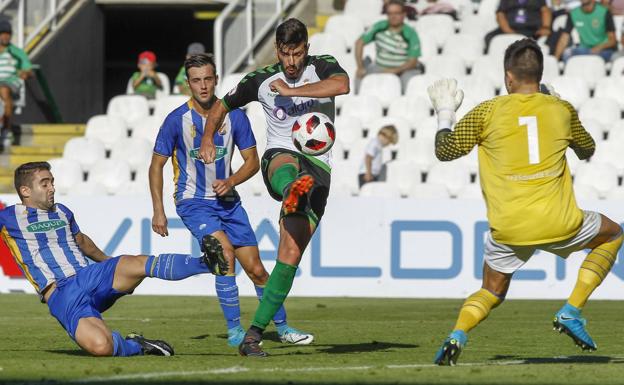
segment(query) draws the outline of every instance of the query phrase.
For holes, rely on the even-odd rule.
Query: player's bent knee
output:
[[[267,282],[269,275],[262,264],[258,263],[250,269],[246,273],[252,282],[257,285],[263,285]]]
[[[112,339],[100,334],[95,335],[90,337],[88,341],[83,346],[84,350],[94,356],[112,356],[114,352],[114,345]]]
[[[143,255],[122,255],[118,263],[118,269],[121,269],[123,274],[127,275],[138,276],[145,276],[145,265],[149,256]]]

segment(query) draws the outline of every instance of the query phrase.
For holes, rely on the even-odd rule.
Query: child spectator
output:
[[[383,148],[391,144],[396,144],[398,141],[398,132],[395,126],[391,125],[387,125],[380,129],[376,137],[372,138],[367,145],[365,151],[365,155],[360,168],[359,179],[359,184],[360,188],[366,183],[374,181],[385,181],[385,166],[383,163],[382,156]]]
[[[162,90],[162,84],[155,70],[156,66],[156,55],[151,51],[144,51],[139,54],[137,67],[138,66],[139,71],[132,74],[132,84],[135,94],[143,95],[148,99],[155,99],[157,89],[158,90]]]

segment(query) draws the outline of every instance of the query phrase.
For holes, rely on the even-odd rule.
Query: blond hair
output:
[[[385,126],[384,126],[379,130],[378,135],[382,135],[386,137],[389,141],[392,144],[396,144],[398,141],[399,136],[396,127],[393,125],[387,125]]]

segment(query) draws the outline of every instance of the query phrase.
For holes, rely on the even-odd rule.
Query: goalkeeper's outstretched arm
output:
[[[487,101],[480,104],[468,113],[455,125],[454,130],[443,128],[437,132],[435,142],[435,153],[437,158],[441,161],[451,161],[467,154],[479,143],[480,137],[483,127],[483,118],[490,107],[491,102]]]
[[[574,108],[569,102],[561,100],[571,114],[571,120],[570,118],[572,140],[568,146],[573,149],[579,159],[584,160],[589,158],[594,154],[596,146],[594,140],[582,125]]]

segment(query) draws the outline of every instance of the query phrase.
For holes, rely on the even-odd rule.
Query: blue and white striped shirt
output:
[[[23,206],[25,205],[17,204],[0,211],[0,233],[25,276],[39,293],[53,282],[75,275],[79,270],[88,265],[86,257],[79,248],[76,242],[75,237],[80,231],[73,214],[67,207],[61,204],[56,204],[50,211]]]
[[[167,116],[157,135],[154,153],[163,156],[172,157],[175,188],[174,198],[177,203],[185,199],[218,199],[212,187],[213,181],[226,179],[232,174],[231,161],[235,145],[241,151],[255,146],[256,142],[248,119],[244,112],[238,109],[233,110],[228,113],[221,128],[214,133],[214,142],[216,149],[216,159],[214,163],[206,164],[197,157],[199,150],[206,120],[196,111],[192,107],[191,100],[172,112]]]

